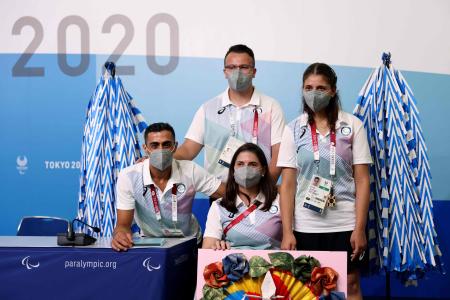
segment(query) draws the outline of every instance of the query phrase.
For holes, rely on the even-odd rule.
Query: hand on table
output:
[[[113,239],[111,243],[111,246],[114,250],[119,251],[125,251],[132,247],[133,243],[132,236],[130,232],[119,231],[114,233]]]

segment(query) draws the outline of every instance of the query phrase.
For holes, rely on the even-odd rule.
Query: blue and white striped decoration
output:
[[[89,224],[100,228],[102,233],[96,234],[87,227],[80,227],[86,232],[95,236],[103,236],[107,237],[112,235],[116,220],[115,195],[115,188],[119,171],[135,162],[141,156],[138,133],[144,131],[147,125],[140,111],[136,106],[133,99],[125,90],[119,77],[115,75],[115,67],[113,63],[105,63],[106,70],[100,80],[88,105],[81,150],[81,165],[80,188],[78,208],[78,218]]]
[[[361,89],[353,115],[361,119],[366,128],[374,164],[370,167],[371,183],[371,190],[368,225],[369,229],[368,243],[371,266],[376,270],[395,271],[400,274],[405,283],[414,283],[428,270],[436,268],[441,269],[440,252],[433,220],[431,184],[431,176],[426,147],[420,124],[419,114],[416,104],[416,100],[409,86],[400,72],[394,69],[390,63],[390,54],[383,54],[383,65],[375,69]]]

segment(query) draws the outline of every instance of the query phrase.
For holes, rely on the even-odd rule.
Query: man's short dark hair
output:
[[[170,132],[171,132],[172,135],[174,140],[175,140],[175,132],[173,128],[170,124],[162,122],[157,122],[159,123],[154,123],[149,125],[145,130],[144,134],[144,138],[145,144],[147,141],[147,137],[149,133],[154,132],[160,132],[166,130]]]
[[[236,44],[238,45],[234,45],[229,48],[224,58],[224,63],[225,65],[226,57],[231,53],[245,53],[249,55],[252,58],[253,62],[253,68],[255,65],[255,59],[253,51],[248,46],[241,44]]]

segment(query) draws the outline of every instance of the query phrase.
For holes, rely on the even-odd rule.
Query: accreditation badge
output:
[[[304,207],[311,210],[316,212],[322,214],[327,204],[332,186],[332,181],[317,175],[313,175],[309,184],[307,192],[304,199],[303,206]]]
[[[245,143],[245,142],[242,141],[238,139],[233,136],[230,136],[219,158],[218,163],[228,168],[230,167],[231,160],[234,154],[239,147]]]

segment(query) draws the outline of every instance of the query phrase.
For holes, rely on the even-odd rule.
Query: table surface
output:
[[[97,240],[94,244],[87,246],[57,246],[57,236],[0,236],[0,247],[43,247],[74,248],[111,248],[111,242],[112,238],[107,237],[103,237],[97,238]],[[135,246],[132,248],[169,248],[175,246],[184,242],[196,238],[192,236],[193,237],[173,238],[166,238],[166,242],[161,246]]]
[[[64,299],[69,300],[92,299],[137,299],[166,300],[193,299],[195,286],[197,254],[196,237],[168,238],[163,246],[136,246],[126,252],[119,252],[112,250],[110,246],[111,238],[99,237],[94,245],[84,246],[57,246],[57,236],[0,236],[0,299]],[[185,279],[180,282],[179,278]]]

